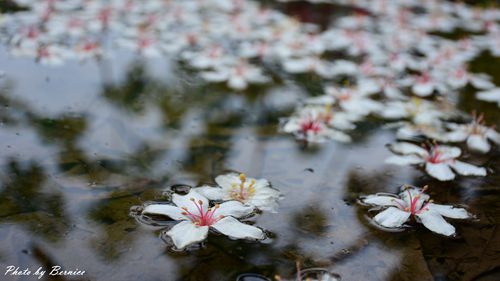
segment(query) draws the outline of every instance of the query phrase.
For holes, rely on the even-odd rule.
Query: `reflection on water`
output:
[[[140,60],[130,55],[93,64],[65,66],[57,70],[43,68],[28,60],[10,58],[1,49],[2,68],[10,71],[0,82],[0,267],[15,264],[25,267],[60,265],[69,269],[84,269],[88,280],[233,280],[241,274],[251,272],[271,277],[276,274],[293,279],[296,261],[300,261],[304,268],[323,267],[340,274],[344,280],[495,280],[499,278],[500,244],[498,229],[500,223],[499,148],[487,156],[465,155],[489,168],[491,176],[485,179],[465,178],[449,183],[438,182],[411,167],[396,168],[381,163],[390,154],[383,146],[392,140],[392,135],[375,120],[364,121],[353,134],[353,144],[328,143],[321,146],[302,147],[289,136],[277,133],[278,118],[293,112],[294,100],[304,95],[302,90],[315,91],[315,79],[307,76],[272,87],[254,87],[245,94],[230,93],[223,85],[206,85],[191,77],[188,69],[170,69],[167,62]],[[128,214],[130,207],[161,198],[161,191],[167,186],[180,183],[194,186],[213,182],[213,178],[227,170],[244,171],[253,177],[269,179],[284,195],[277,213],[266,213],[256,219],[256,224],[268,230],[271,238],[261,244],[230,239],[223,236],[210,236],[204,248],[186,253],[169,251],[161,239],[162,227],[141,225]],[[479,219],[473,222],[455,222],[460,237],[449,239],[435,235],[420,227],[401,233],[387,233],[374,228],[355,204],[358,195],[380,192],[396,192],[401,183],[431,186],[430,193],[437,202],[465,203]],[[475,100],[466,87],[460,98],[460,108],[467,111],[481,107],[490,123],[500,125],[500,115],[497,106]],[[495,75],[495,83],[500,84],[497,66],[485,53],[470,67]],[[293,99],[289,104],[272,102],[283,97]],[[158,79],[158,69],[167,79]],[[8,1],[0,7],[11,9]],[[286,5],[290,13],[296,8]]]

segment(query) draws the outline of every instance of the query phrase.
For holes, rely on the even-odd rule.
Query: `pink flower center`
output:
[[[411,213],[411,215],[416,215],[421,213],[424,211],[428,210],[427,205],[433,201],[431,200],[430,200],[424,204],[422,204],[419,208],[419,201],[422,195],[426,189],[426,187],[424,187],[414,198],[409,190],[407,190],[408,197],[409,195],[410,204],[411,205],[407,206],[406,202],[402,203],[398,200],[395,200],[401,210]]]
[[[321,124],[319,120],[315,120],[310,118],[308,118],[301,123],[301,131],[304,133],[312,132],[316,134],[317,133],[320,131],[321,131]]]
[[[214,216],[215,212],[219,207],[219,205],[215,205],[214,207],[209,208],[205,211],[203,211],[203,201],[201,200],[196,201],[194,198],[191,198],[192,203],[196,206],[196,212],[192,213],[185,207],[181,207],[184,211],[182,214],[188,217],[195,225],[200,226],[209,226],[214,224],[225,216]]]
[[[418,77],[418,83],[420,83],[424,84],[429,83],[431,79],[430,80],[430,75],[427,73],[423,73],[422,75]]]
[[[440,149],[438,145],[434,145],[436,146],[432,146],[429,151],[429,156],[427,157],[427,161],[433,163],[441,163],[446,161],[450,159],[444,158],[443,157],[443,153]]]

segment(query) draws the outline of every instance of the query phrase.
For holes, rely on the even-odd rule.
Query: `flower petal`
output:
[[[175,245],[178,249],[182,249],[191,244],[195,243],[200,242],[206,239],[208,232],[209,226],[198,226],[194,225],[191,221],[182,221],[171,228],[166,234],[171,238]]]
[[[423,225],[430,230],[439,234],[450,236],[455,234],[455,228],[450,224],[437,212],[430,210],[424,211],[416,215],[420,220]]]
[[[206,185],[205,186],[197,187],[193,189],[193,190],[206,197],[207,199],[212,200],[222,200],[223,198],[223,193],[224,195],[222,188],[218,187],[213,187]]]
[[[403,156],[397,155],[395,155],[390,157],[385,160],[385,163],[389,164],[402,165],[407,165],[418,164],[423,163],[423,159],[416,155],[407,155]]]
[[[397,153],[404,154],[416,154],[420,156],[424,157],[428,155],[428,152],[423,148],[414,144],[409,143],[405,142],[399,142],[390,145],[391,150]]]
[[[404,202],[403,202],[398,198],[394,196],[382,195],[369,195],[361,199],[362,202],[367,204],[379,206],[398,206],[398,202],[405,204]]]
[[[232,217],[225,217],[211,226],[221,233],[230,237],[241,239],[256,239],[260,240],[266,238],[262,230],[256,227],[242,223],[236,219]]]
[[[374,217],[374,221],[382,226],[390,228],[400,227],[407,221],[411,214],[411,213],[403,211],[397,208],[393,207],[390,207],[385,210],[381,212]]]
[[[152,205],[147,205],[144,209],[142,213],[145,214],[149,214],[162,215],[167,216],[175,220],[187,220],[188,218],[182,214],[185,211],[180,208],[175,206],[164,204],[150,204]]]
[[[232,186],[232,184],[238,184],[238,186],[241,182],[237,173],[228,173],[226,174],[217,176],[215,179],[215,182],[224,189],[230,189]]]
[[[431,203],[429,203],[425,206],[431,211],[434,211],[438,213],[443,216],[455,219],[465,219],[473,217],[463,208],[459,208],[449,205],[443,205]]]
[[[483,153],[486,153],[490,151],[491,147],[486,136],[477,134],[472,134],[474,135],[470,135],[467,139],[467,145],[469,149]]]
[[[431,176],[441,181],[447,181],[455,179],[455,175],[448,165],[449,164],[442,163],[438,163],[436,164],[428,162],[427,164],[426,162],[425,168],[426,172]]]
[[[254,206],[247,206],[238,201],[228,201],[219,205],[219,207],[215,212],[214,216],[216,217],[221,216],[232,216],[238,218],[251,214],[254,210]]]
[[[462,175],[469,176],[469,175],[480,176],[486,176],[486,169],[482,167],[478,167],[471,164],[470,164],[456,160],[449,164],[456,172]]]
[[[179,208],[183,208],[183,207],[187,208],[188,211],[194,214],[200,214],[199,205],[200,200],[202,202],[201,207],[202,211],[205,212],[208,208],[208,201],[205,197],[193,190],[189,190],[191,191],[189,193],[185,195],[173,194],[172,199],[173,203],[179,207]]]

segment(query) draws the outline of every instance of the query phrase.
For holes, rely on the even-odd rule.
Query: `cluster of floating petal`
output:
[[[447,205],[435,204],[425,192],[428,186],[421,188],[404,185],[401,189],[400,195],[386,194],[378,194],[365,196],[360,199],[361,203],[379,207],[384,209],[372,219],[379,225],[388,228],[402,228],[407,221],[416,221],[423,224],[427,228],[432,231],[447,236],[455,235],[455,229],[452,225],[445,221],[443,217],[455,219],[469,219],[473,217],[465,209]]]
[[[319,35],[324,53],[309,55],[297,54],[290,67],[284,64],[284,70],[292,73],[311,72],[324,78],[324,89],[322,95],[302,101],[292,116],[283,120],[281,130],[293,134],[299,139],[311,142],[323,142],[330,139],[345,142],[351,140],[345,132],[355,127],[355,123],[364,120],[369,114],[388,120],[405,120],[394,125],[398,127],[397,135],[398,139],[412,139],[421,136],[442,141],[461,141],[461,138],[449,139],[443,138],[447,128],[453,130],[452,126],[443,122],[459,113],[453,102],[458,100],[458,92],[469,84],[478,91],[476,97],[483,100],[500,103],[500,91],[487,74],[469,72],[468,63],[485,51],[489,51],[494,56],[500,56],[500,24],[500,10],[495,8],[480,9],[471,7],[463,3],[454,3],[446,1],[433,1],[341,0],[331,1],[310,1],[340,4],[357,7],[353,15],[341,17]],[[455,41],[435,35],[436,32],[450,33],[458,28],[474,34]],[[475,151],[489,152],[488,141],[471,145]],[[341,127],[331,122],[337,115],[341,121]],[[347,78],[353,86],[340,87]],[[325,57],[339,56],[343,58],[331,61]],[[494,130],[480,132],[493,136]],[[494,143],[496,137],[487,137]],[[307,67],[300,68],[301,63]],[[480,139],[476,137],[469,142]]]
[[[263,210],[271,210],[276,206],[279,195],[279,191],[271,188],[269,182],[264,179],[247,179],[245,175],[232,173],[215,178],[220,187],[210,187],[206,186],[191,189],[187,195],[173,194],[170,203],[163,203],[145,204],[142,215],[158,215],[165,216],[180,222],[175,225],[166,233],[172,240],[176,248],[183,249],[195,243],[205,240],[210,229],[236,239],[246,239],[261,240],[265,238],[265,233],[259,228],[241,222],[237,219],[247,218],[255,213],[256,208]],[[210,204],[211,200],[215,201]],[[206,197],[200,193],[207,195]]]

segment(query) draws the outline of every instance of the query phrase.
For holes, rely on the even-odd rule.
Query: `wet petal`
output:
[[[385,210],[381,212],[374,217],[374,221],[381,225],[385,227],[391,228],[400,227],[407,221],[411,214],[408,212],[406,212],[394,207],[390,207]]]
[[[457,147],[448,146],[440,145],[438,148],[439,152],[441,153],[442,157],[441,159],[445,159],[456,158],[460,156],[461,154],[461,149]]]
[[[444,219],[439,213],[434,211],[428,210],[429,211],[424,211],[416,215],[420,220],[423,225],[430,230],[439,234],[450,236],[455,234],[455,228]]]
[[[395,155],[390,157],[385,160],[385,163],[389,164],[402,165],[407,165],[418,164],[423,163],[423,159],[420,157],[416,155],[407,155],[403,156]]]
[[[205,185],[205,186],[194,188],[193,190],[206,197],[207,199],[212,200],[222,200],[223,198],[224,193],[221,187],[213,187]]]
[[[369,195],[361,199],[362,202],[367,204],[379,206],[399,206],[397,202],[398,202],[406,207],[404,202],[398,198],[392,196],[382,195]]]
[[[175,245],[178,249],[182,249],[191,244],[195,243],[200,242],[206,239],[208,232],[209,226],[198,226],[194,225],[191,221],[182,221],[171,228],[166,234],[171,238]]]
[[[455,160],[450,165],[456,172],[462,175],[469,176],[469,175],[480,176],[486,176],[486,169],[481,167],[479,167],[463,162]]]
[[[456,219],[465,219],[473,217],[463,208],[457,208],[453,206],[449,205],[443,205],[431,203],[429,203],[425,206],[431,211],[434,211],[438,213],[443,216]]]
[[[455,130],[445,135],[445,140],[451,142],[461,142],[465,140],[466,140],[469,135],[466,130],[465,130],[461,128],[457,128],[457,130]]]
[[[490,139],[492,141],[497,144],[500,144],[500,133],[499,133],[493,129],[488,129],[485,134],[489,140]]]
[[[428,152],[423,148],[414,144],[409,143],[405,142],[399,142],[390,145],[391,150],[397,153],[404,154],[416,154],[420,156],[424,157],[428,155]]]
[[[233,89],[238,90],[243,90],[248,87],[246,86],[248,85],[246,80],[243,77],[239,76],[233,76],[229,78],[228,82],[228,86]]]
[[[431,163],[427,162],[429,163],[426,163],[425,168],[426,172],[431,176],[437,179],[443,181],[447,181],[455,179],[455,175],[451,169],[448,165],[449,164],[441,163],[436,163],[438,164]]]
[[[221,233],[230,237],[241,239],[256,239],[260,240],[265,238],[264,234],[262,230],[256,227],[242,223],[236,219],[232,217],[226,217],[211,226]]]
[[[474,134],[475,135],[470,135],[467,139],[467,144],[469,149],[480,152],[485,153],[489,152],[491,148],[491,147],[486,137],[486,136]]]
[[[238,186],[241,182],[239,176],[239,174],[235,173],[229,173],[221,175],[220,175],[215,178],[215,182],[220,186],[223,188],[231,188],[232,184],[238,184]]]
[[[202,195],[193,190],[192,190],[187,194],[185,195],[173,194],[172,199],[173,203],[180,208],[185,207],[190,212],[194,214],[200,214],[201,211],[199,210],[200,206],[199,205],[199,201],[202,201],[201,208],[204,213],[208,208],[208,200]],[[191,200],[193,199],[194,201]]]
[[[228,201],[219,205],[219,208],[215,211],[214,215],[215,217],[222,216],[233,216],[237,218],[239,218],[250,214],[254,211],[254,207],[252,206],[247,206],[242,203],[238,201]]]
[[[167,216],[175,220],[187,220],[188,218],[181,213],[185,212],[181,208],[174,206],[166,204],[152,204],[145,207],[142,213],[145,214],[149,214],[162,215]]]
[[[430,83],[417,83],[413,85],[412,90],[415,94],[421,97],[425,97],[430,95],[433,93],[434,89],[434,85]]]

